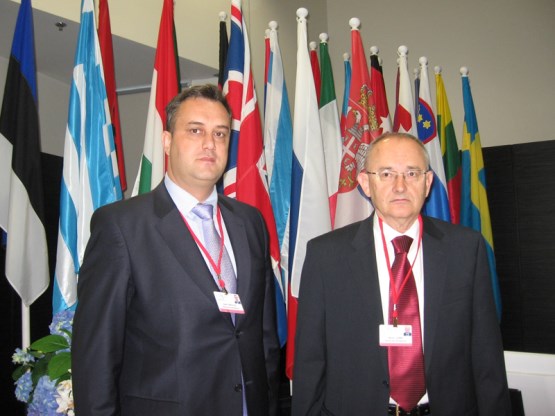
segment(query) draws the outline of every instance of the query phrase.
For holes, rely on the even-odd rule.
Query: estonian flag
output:
[[[36,73],[32,9],[30,0],[22,0],[15,29],[0,117],[0,226],[7,232],[6,263],[5,275],[26,306],[30,305],[47,289],[49,282],[48,257],[44,219],[42,178],[40,160],[40,141],[37,102]]]

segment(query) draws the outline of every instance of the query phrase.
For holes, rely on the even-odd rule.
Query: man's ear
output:
[[[357,176],[357,180],[362,189],[366,196],[370,198],[371,197],[370,192],[370,179],[368,174],[364,168]]]
[[[162,134],[162,142],[165,154],[168,156],[170,155],[170,150],[172,138],[171,132],[164,130]]]
[[[431,189],[434,178],[434,174],[432,170],[431,169],[425,174],[426,186],[426,196],[427,198],[429,194]]]

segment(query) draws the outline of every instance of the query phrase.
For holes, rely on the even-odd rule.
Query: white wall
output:
[[[555,415],[555,397],[553,393],[555,392],[555,355],[537,354],[506,351],[505,358],[509,387],[521,390],[525,412],[526,416],[536,416]]]

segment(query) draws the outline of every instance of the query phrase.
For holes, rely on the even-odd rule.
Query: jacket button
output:
[[[383,380],[382,383],[385,387],[389,387],[389,384],[387,380]]]
[[[234,390],[237,392],[241,392],[242,390],[242,384],[237,384],[234,386]]]
[[[242,331],[237,330],[235,333],[236,338],[240,338],[241,334],[242,336]]]

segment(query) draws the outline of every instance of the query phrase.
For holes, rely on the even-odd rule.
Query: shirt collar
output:
[[[218,199],[216,188],[214,185],[212,192],[205,201],[199,201],[188,192],[179,186],[166,174],[164,178],[164,183],[171,197],[181,214],[185,216],[188,216],[193,208],[200,203],[209,204],[213,206],[213,211],[215,216]]]
[[[382,222],[383,226],[383,230],[385,239],[389,245],[393,239],[401,235],[405,235],[411,237],[415,242],[419,237],[420,226],[418,218],[405,233],[401,233],[397,231],[391,227],[384,221]],[[378,215],[374,215],[374,227],[377,227],[379,233],[379,219]]]

